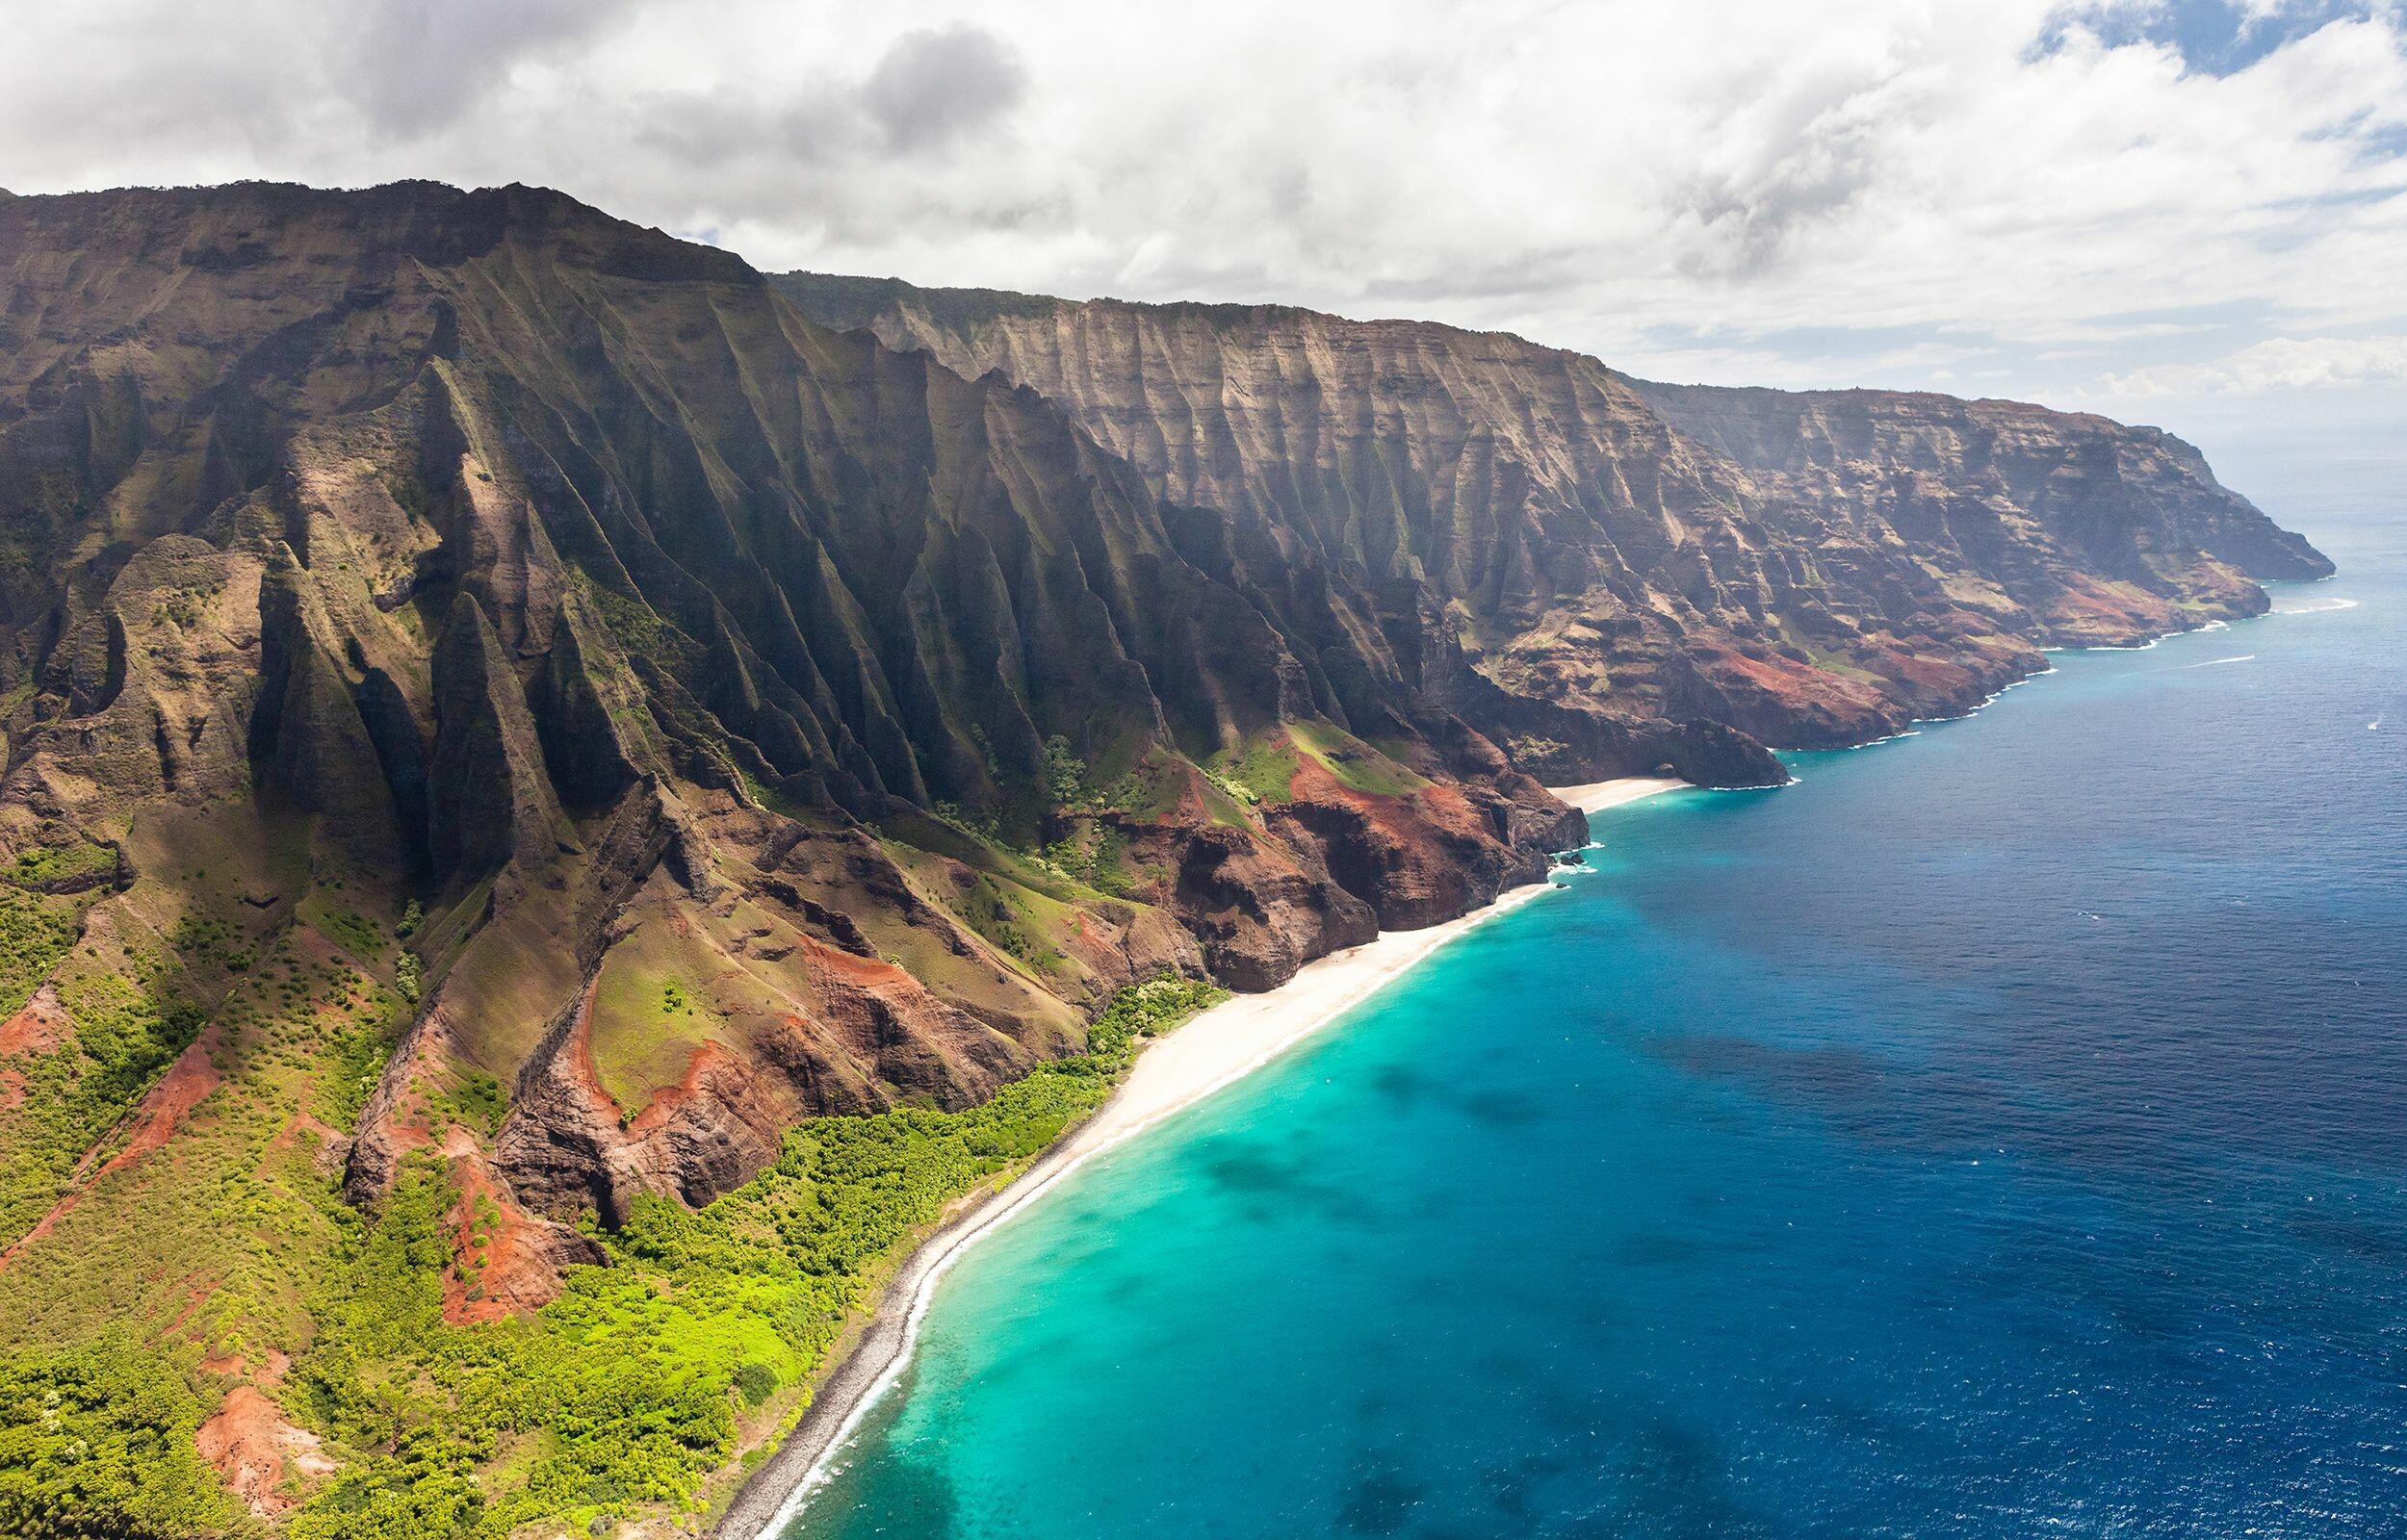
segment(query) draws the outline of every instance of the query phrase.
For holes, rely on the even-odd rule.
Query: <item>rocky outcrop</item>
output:
[[[2086,575],[2133,581],[2150,589],[2206,578],[2216,601],[2247,605],[2246,590],[2196,561],[2202,555],[2233,572],[2269,579],[2329,577],[2333,565],[2302,537],[2274,525],[2243,498],[2219,484],[2197,448],[2162,430],[2013,401],[1879,391],[1796,392],[1660,384],[1633,379],[1628,382],[1669,424],[1733,459],[1752,475],[1825,503],[1852,500],[1886,503],[1890,522],[1911,539],[1954,545],[1970,563],[1992,552],[2004,577],[2026,576],[2002,559],[2015,521],[2037,526]]]
[[[433,650],[431,672],[437,732],[425,781],[428,821],[427,846],[436,879],[473,879],[517,861],[539,864],[554,855],[560,814],[519,680],[504,655],[495,630],[473,594],[462,589],[454,598]]]

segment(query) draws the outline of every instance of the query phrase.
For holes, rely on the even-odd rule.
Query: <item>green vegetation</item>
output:
[[[372,1008],[341,1022],[330,1038],[327,1072],[318,1086],[318,1116],[334,1128],[351,1128],[380,1077],[395,1039],[382,1010]]]
[[[498,1540],[534,1520],[577,1526],[650,1504],[692,1511],[707,1476],[801,1405],[810,1381],[901,1245],[962,1196],[1020,1167],[1105,1097],[1139,1040],[1217,996],[1209,986],[1168,979],[1122,991],[1092,1030],[1087,1053],[1041,1067],[978,1108],[817,1119],[789,1133],[777,1162],[747,1186],[701,1211],[645,1197],[605,1244],[611,1266],[570,1268],[560,1296],[535,1314],[471,1325],[445,1320],[445,1297],[478,1299],[512,1250],[512,1217],[422,1151],[371,1218],[345,1205],[317,1124],[350,1127],[386,1064],[422,964],[365,915],[304,901],[297,925],[262,939],[202,904],[147,922],[113,895],[114,933],[168,942],[172,956],[105,941],[76,952],[78,900],[0,886],[0,983],[17,1004],[48,974],[72,1025],[2,1064],[25,1093],[0,1121],[0,1224],[18,1235],[66,1192],[82,1192],[53,1239],[0,1278],[0,1320],[14,1342],[66,1345],[0,1353],[0,1533],[170,1540],[255,1531],[194,1450],[217,1380],[195,1376],[201,1355],[295,1353],[274,1399],[340,1463],[285,1525],[296,1540]],[[95,1182],[75,1167],[209,1019],[218,1085],[167,1146]],[[437,1116],[492,1137],[508,1106],[499,1079],[466,1069],[424,1088]],[[652,1030],[713,1009],[689,977],[661,968],[635,980]],[[997,875],[992,890],[1034,936],[1056,901]],[[395,961],[394,988],[380,988],[352,962],[375,941]],[[1074,886],[1026,858],[988,852],[989,861],[1066,891]],[[106,1335],[119,1322],[142,1322],[141,1342]]]
[[[1291,800],[1290,784],[1299,765],[1295,749],[1281,737],[1265,736],[1250,740],[1240,751],[1223,751],[1204,766],[1205,772],[1217,786],[1244,806],[1281,805]]]
[[[1291,781],[1307,758],[1350,789],[1380,796],[1410,796],[1430,783],[1382,751],[1327,722],[1300,721],[1248,741],[1241,750],[1221,752],[1203,768],[1217,788],[1244,807],[1278,806],[1292,801]]]
[[[116,874],[117,859],[115,849],[79,838],[70,844],[34,847],[19,853],[6,872],[10,880],[21,886],[46,890],[64,890],[74,886],[94,886]]]
[[[1288,725],[1289,739],[1300,753],[1310,757],[1349,789],[1374,795],[1394,797],[1409,796],[1431,783],[1379,749],[1328,723],[1306,721]]]
[[[1045,783],[1048,798],[1056,808],[1075,808],[1086,799],[1087,765],[1077,756],[1066,737],[1057,734],[1048,738],[1045,745]]]
[[[76,935],[75,911],[66,902],[0,887],[0,1009],[13,1015],[73,944]]]
[[[776,1369],[768,1364],[757,1361],[743,1364],[737,1373],[734,1383],[737,1392],[747,1407],[758,1407],[780,1388],[781,1380]]]
[[[630,656],[651,659],[682,676],[699,665],[705,654],[704,648],[647,604],[595,581],[579,569],[579,586],[595,603],[612,639]]]
[[[189,1372],[203,1354],[265,1364],[272,1349],[306,1343],[313,1329],[305,1298],[359,1219],[341,1199],[325,1123],[348,1127],[389,1045],[397,1003],[302,930],[269,944],[263,962],[211,1007],[208,1068],[220,1077],[162,1144],[129,1142],[136,1125],[118,1120],[200,1023],[201,1007],[179,990],[205,986],[210,970],[157,960],[141,946],[120,953],[109,937],[140,932],[143,919],[131,901],[112,895],[107,918],[59,979],[58,995],[71,1021],[55,1017],[47,1032],[68,1034],[31,1066],[22,1056],[11,1066],[37,1095],[0,1115],[0,1178],[17,1226],[51,1211],[57,1227],[0,1274],[0,1342],[51,1350],[130,1332],[170,1366],[142,1365],[144,1380]],[[217,929],[177,924],[172,931],[215,937]],[[132,1151],[135,1157],[112,1170],[104,1158]],[[206,1410],[211,1382],[195,1381]],[[0,1468],[16,1458],[0,1442]],[[345,1094],[346,1073],[363,1083]],[[102,1527],[95,1534],[143,1531]]]
[[[202,1419],[202,1403],[172,1366],[138,1347],[111,1338],[59,1352],[21,1352],[0,1356],[0,1533],[32,1540],[162,1540],[220,1528],[233,1521],[233,1506],[194,1447],[194,1433]]]
[[[1134,885],[1126,865],[1126,838],[1109,824],[1082,815],[1070,820],[1066,836],[1039,852],[1011,849],[986,834],[945,818],[906,811],[881,821],[878,828],[896,862],[919,877],[932,896],[1016,963],[1022,974],[1041,979],[1078,978],[1083,968],[1069,953],[1080,929],[1077,908],[1111,898],[1124,898]],[[928,859],[933,855],[971,868],[968,877]]]
[[[1027,889],[1008,886],[981,872],[955,907],[969,924],[988,940],[1032,970],[1041,974],[1065,956],[1062,952],[1031,932]]]
[[[242,943],[243,937],[234,926],[222,917],[196,911],[186,913],[170,936],[170,944],[187,959],[198,964],[216,963],[231,973],[246,972],[256,960],[252,951]]]
[[[395,503],[415,519],[423,520],[428,518],[430,503],[426,487],[417,477],[387,472],[380,476],[381,483]]]
[[[1067,902],[1082,896],[1071,879],[1044,859],[1005,843],[989,819],[982,822],[964,822],[960,809],[940,803],[938,817],[908,811],[890,816],[878,825],[881,834],[898,844],[946,857],[998,881],[1040,891]]]
[[[453,1191],[431,1161],[412,1165],[375,1223],[360,1228],[315,1311],[320,1336],[294,1370],[292,1409],[330,1435],[354,1460],[295,1518],[295,1540],[438,1540],[498,1536],[537,1518],[578,1524],[643,1502],[689,1503],[704,1477],[734,1454],[739,1410],[759,1406],[816,1370],[897,1245],[939,1219],[948,1204],[1031,1158],[1106,1097],[1140,1038],[1165,1031],[1224,992],[1192,980],[1162,979],[1123,990],[1092,1029],[1088,1053],[1041,1066],[984,1104],[956,1114],[910,1108],[871,1116],[817,1118],[789,1133],[780,1160],[749,1185],[697,1212],[663,1198],[638,1198],[624,1229],[605,1239],[613,1266],[571,1269],[564,1295],[531,1319],[455,1327],[441,1313]],[[542,1451],[522,1463],[501,1458],[519,1447]]]
[[[1229,998],[1228,990],[1210,983],[1164,975],[1121,990],[1089,1031],[1088,1056],[1110,1060],[1115,1073],[1123,1067],[1135,1039],[1161,1036],[1201,1011]]]
[[[13,1241],[29,1230],[63,1194],[77,1162],[197,1034],[205,1015],[194,1004],[163,996],[153,979],[138,985],[113,974],[72,974],[61,984],[60,997],[76,1023],[71,1040],[47,1050],[14,1055],[11,1065],[23,1081],[22,1095],[0,1127],[0,1236]]]
[[[608,955],[598,977],[588,1026],[588,1047],[600,1086],[631,1122],[662,1088],[678,1085],[690,1070],[695,1054],[709,1044],[729,1042],[727,1002],[700,981],[711,977],[712,963],[707,941],[666,923],[644,923],[624,936]],[[740,984],[733,984],[738,1000],[746,998]]]
[[[1116,810],[1141,823],[1158,821],[1175,809],[1187,784],[1187,762],[1160,749],[1149,748],[1141,759],[1107,784],[1091,790],[1087,801],[1091,810]]]
[[[1540,765],[1557,763],[1571,753],[1568,746],[1561,741],[1537,735],[1514,734],[1510,737],[1507,744],[1511,757],[1517,765]]]
[[[1080,820],[1068,837],[1047,846],[1043,860],[1050,867],[1088,888],[1115,897],[1126,897],[1131,886],[1126,866],[1126,838],[1114,827],[1098,821]]]
[[[320,930],[360,960],[373,961],[380,957],[388,944],[380,927],[372,919],[355,911],[338,911],[329,910],[316,919]]]
[[[507,1110],[507,1094],[498,1078],[479,1070],[469,1069],[461,1072],[460,1082],[442,1098],[443,1110],[453,1119],[487,1139],[497,1135]]]

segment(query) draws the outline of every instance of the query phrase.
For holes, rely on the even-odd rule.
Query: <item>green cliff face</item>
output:
[[[1564,782],[1628,766],[1647,743],[1693,775],[1712,758],[1682,735],[1709,721],[1779,747],[1829,747],[1879,737],[1917,716],[1954,713],[2037,666],[2036,647],[2128,642],[2264,605],[2247,575],[2298,578],[2330,571],[2319,554],[2216,483],[2194,449],[2158,431],[2014,403],[1876,392],[1799,394],[1653,385],[1618,374],[1589,356],[1411,321],[1359,322],[1290,308],[1087,302],[797,273],[774,280],[809,315],[931,355],[969,376],[996,372],[1039,393],[1138,469],[1167,501],[1199,504],[1348,576],[1386,635],[1408,635],[1460,714],[1546,779]]]
[[[347,194],[262,185],[0,201],[0,1519],[53,1523],[75,1441],[159,1481],[91,1495],[127,1533],[470,1534],[687,1500],[710,1469],[773,1429],[893,1239],[1091,1107],[1140,1007],[1279,984],[1314,956],[1485,905],[1585,828],[1538,783],[1655,769],[1734,785],[1779,778],[1765,744],[1854,740],[2032,668],[2038,644],[2130,637],[2262,605],[2238,570],[2310,571],[2321,559],[2218,487],[2178,440],[1999,404],[1669,392],[1514,340],[1290,312],[1117,306],[762,274],[542,191],[406,184]]]

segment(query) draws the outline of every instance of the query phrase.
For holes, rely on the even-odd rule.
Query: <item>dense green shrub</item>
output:
[[[64,901],[0,887],[0,1013],[13,1014],[75,942],[76,926],[73,909]]]
[[[759,1406],[780,1388],[781,1380],[776,1369],[769,1364],[754,1361],[741,1366],[736,1374],[735,1389],[747,1406]]]
[[[194,1441],[204,1409],[180,1373],[154,1354],[109,1339],[56,1353],[22,1352],[0,1357],[0,1532],[16,1540],[165,1540],[221,1527],[234,1518],[216,1475],[199,1457]]]
[[[115,874],[118,862],[116,850],[80,838],[69,844],[30,848],[20,853],[6,873],[11,880],[29,886],[60,888],[63,885],[88,884]]]

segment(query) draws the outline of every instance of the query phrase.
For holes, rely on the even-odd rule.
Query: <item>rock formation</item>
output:
[[[1957,712],[2039,665],[2038,647],[2122,643],[2265,607],[2248,577],[2320,577],[2330,564],[2213,478],[2195,449],[2160,431],[2016,403],[1878,392],[1799,393],[1654,385],[1621,376],[1585,355],[1420,321],[1358,321],[1289,308],[1084,301],[798,273],[776,280],[814,318],[1034,389],[1139,471],[1165,500],[1218,510],[1240,540],[1271,541],[1337,575],[1345,599],[1390,638],[1410,637],[1419,680],[1526,768],[1557,783],[1670,763],[1690,778],[1742,784],[1757,773],[1734,730],[1775,747],[1830,747],[1881,737],[1915,717]]]

